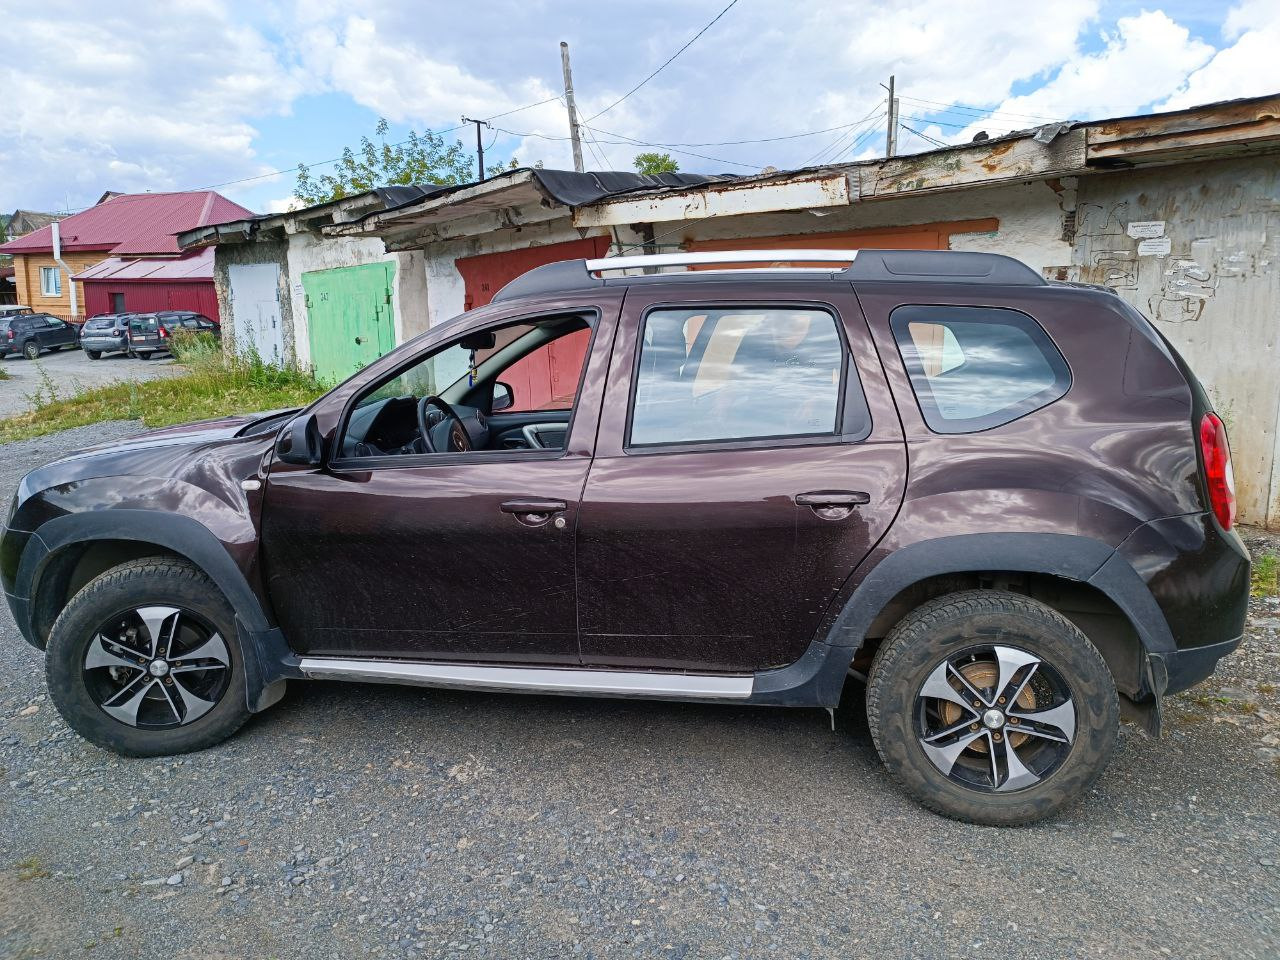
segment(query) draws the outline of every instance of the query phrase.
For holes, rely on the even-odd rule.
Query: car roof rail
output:
[[[1011,257],[993,253],[962,251],[904,250],[764,249],[760,250],[716,251],[597,258],[561,261],[536,267],[506,284],[492,297],[493,302],[604,286],[608,282],[625,282],[635,279],[634,275],[607,280],[598,274],[640,270],[650,275],[665,268],[750,264],[756,272],[823,273],[836,280],[871,282],[927,282],[1030,286],[1044,286],[1048,282],[1032,268]],[[702,270],[660,274],[665,279],[704,280],[708,274],[744,273],[740,270]],[[792,267],[792,263],[833,264],[829,267]]]

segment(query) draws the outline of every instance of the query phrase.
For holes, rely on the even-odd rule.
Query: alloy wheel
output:
[[[86,687],[97,706],[120,723],[143,729],[167,729],[192,723],[212,710],[226,693],[232,672],[230,655],[225,641],[205,620],[188,611],[168,606],[145,606],[123,612],[102,623],[87,647],[82,668]]]
[[[928,676],[916,696],[915,724],[919,745],[933,765],[951,780],[967,788],[985,792],[1008,792],[1033,787],[1060,768],[1074,745],[1076,730],[1076,710],[1070,687],[1059,672],[1044,659],[1019,648],[1000,644],[969,647],[943,660]]]

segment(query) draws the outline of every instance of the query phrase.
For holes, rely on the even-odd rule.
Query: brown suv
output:
[[[1250,561],[1237,533],[1227,436],[1196,378],[1152,325],[1109,291],[1051,282],[1008,257],[968,253],[795,250],[568,261],[536,269],[506,286],[491,303],[402,345],[304,409],[165,429],[77,454],[27,474],[13,503],[0,547],[6,597],[27,640],[46,649],[50,693],[66,720],[88,740],[130,756],[207,748],[281,697],[288,679],[326,678],[493,690],[836,708],[849,677],[866,683],[867,722],[885,765],[918,800],[948,815],[997,825],[1037,820],[1083,794],[1108,761],[1121,712],[1158,732],[1161,696],[1201,681],[1242,638]]]

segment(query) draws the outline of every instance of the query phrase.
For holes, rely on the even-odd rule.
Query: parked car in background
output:
[[[78,347],[78,328],[59,318],[40,313],[26,313],[0,318],[0,355],[21,354],[28,359],[36,359],[42,350],[72,349]]]
[[[984,824],[1028,824],[1087,794],[1112,755],[1121,711],[1158,733],[1161,697],[1199,684],[1241,642],[1249,597],[1250,559],[1235,525],[1235,496],[1226,430],[1198,379],[1152,323],[1108,289],[1057,282],[1008,257],[971,252],[770,250],[577,260],[539,267],[506,285],[487,305],[404,343],[303,409],[179,426],[80,452],[27,474],[0,536],[0,577],[20,632],[45,653],[50,697],[68,723],[93,743],[135,757],[207,748],[280,699],[288,682],[312,679],[835,709],[849,679],[865,682],[868,731],[887,768],[914,798],[947,815]],[[560,342],[584,345],[557,408],[529,409],[521,375]],[[802,789],[840,791],[847,751],[827,750],[829,783]],[[735,274],[720,267],[738,262],[776,265]],[[778,262],[830,263],[828,270],[779,268]],[[718,268],[660,275],[666,266]]]
[[[0,305],[0,319],[21,314],[31,314],[35,312],[28,305],[8,304],[6,305]]]
[[[177,329],[211,333],[215,338],[220,338],[220,326],[203,314],[181,311],[165,311],[154,313],[132,315],[129,320],[128,353],[142,359],[149,359],[156,354],[170,352],[172,336]]]
[[[129,352],[129,322],[132,314],[122,314],[102,314],[89,318],[81,328],[80,339],[81,346],[90,360],[98,360],[107,352]]]

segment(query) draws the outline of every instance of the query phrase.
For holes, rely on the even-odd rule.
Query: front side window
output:
[[[1030,316],[1011,309],[931,305],[899,307],[892,312],[890,324],[927,425],[936,433],[962,433],[979,431],[1007,423],[1063,397],[1071,383],[1070,371],[1062,355],[1042,328]]]
[[[61,296],[61,273],[57,267],[40,267],[41,295],[48,297],[56,297]]]
[[[840,432],[841,390],[846,366],[845,351],[833,314],[821,309],[785,307],[732,307],[697,310],[664,308],[652,311],[644,319],[629,437],[630,446],[712,442],[784,437],[835,436]]]
[[[342,439],[343,456],[356,458],[472,452],[563,448],[590,344],[591,327],[582,316],[558,316],[467,334],[441,346],[365,392],[356,400]]]

